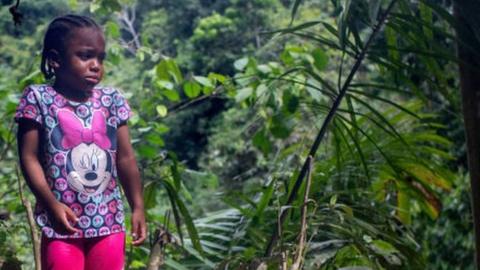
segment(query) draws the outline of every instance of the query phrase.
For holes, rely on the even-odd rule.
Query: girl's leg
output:
[[[45,237],[42,237],[41,244],[41,252],[42,270],[62,270],[66,269],[73,270],[84,270],[84,259],[83,246],[82,239],[49,239]]]
[[[119,270],[123,269],[124,265],[125,239],[125,232],[116,233],[106,236],[89,239],[86,239],[85,254],[85,262],[86,270]]]

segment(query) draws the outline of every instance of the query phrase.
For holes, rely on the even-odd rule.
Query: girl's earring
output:
[[[52,65],[47,65],[47,72],[49,75],[50,76],[54,76],[56,74],[55,70],[56,69],[51,66]]]
[[[56,72],[59,66],[58,63],[51,59],[49,59],[47,63],[47,68],[48,74],[49,72],[52,76],[56,75]]]

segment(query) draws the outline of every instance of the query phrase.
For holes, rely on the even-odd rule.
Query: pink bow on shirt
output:
[[[60,127],[63,133],[63,137],[61,143],[63,148],[67,149],[71,149],[80,144],[81,143],[88,143],[86,144],[94,143],[102,149],[108,149],[112,146],[107,135],[107,130],[105,118],[101,111],[95,111],[93,114],[91,128],[87,128],[82,125],[82,123],[73,112],[65,110],[58,111],[58,116]]]

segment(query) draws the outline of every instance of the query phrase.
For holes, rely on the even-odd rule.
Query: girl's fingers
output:
[[[140,226],[139,230],[137,230],[138,232],[137,237],[135,241],[132,241],[133,244],[138,245],[142,243],[143,243],[143,242],[146,238],[146,232],[144,227],[142,226]]]
[[[146,227],[146,223],[142,223],[141,230],[142,235],[145,240],[146,237],[146,232],[147,228]]]
[[[74,233],[78,232],[78,229],[74,228],[73,226],[78,222],[78,218],[77,217],[74,213],[69,207],[65,207],[65,217],[66,219],[62,221],[65,227],[69,232]]]
[[[75,223],[79,222],[78,221],[78,219],[74,212],[68,207],[65,208],[67,216],[69,219],[71,221]]]
[[[132,234],[133,242],[137,240],[139,236],[138,229],[138,222],[136,222],[136,221],[132,219]]]
[[[136,246],[137,246],[143,243],[146,238],[145,236],[141,236],[137,238],[137,240],[132,241],[132,244]]]
[[[132,241],[133,246],[134,245],[137,246],[143,243],[146,238],[147,237],[143,236],[137,239],[138,240]]]
[[[141,236],[141,234],[139,232],[138,222],[136,220],[132,219],[132,244],[134,245],[138,245],[139,241],[138,241]]]
[[[139,244],[143,243],[146,238],[146,226],[144,222],[140,228],[140,235],[138,241]]]
[[[79,231],[78,230],[72,226],[68,220],[67,220],[63,222],[63,226],[64,225],[66,230],[71,233],[75,233]]]
[[[140,221],[133,221],[132,219],[132,237],[133,239],[132,244],[135,245],[139,245],[143,243],[146,238],[146,226],[144,222]]]

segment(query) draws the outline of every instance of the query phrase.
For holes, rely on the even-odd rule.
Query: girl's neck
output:
[[[92,90],[94,89],[86,90],[77,90],[71,87],[66,86],[61,84],[56,81],[53,85],[53,88],[66,99],[77,102],[86,102],[92,95]]]

